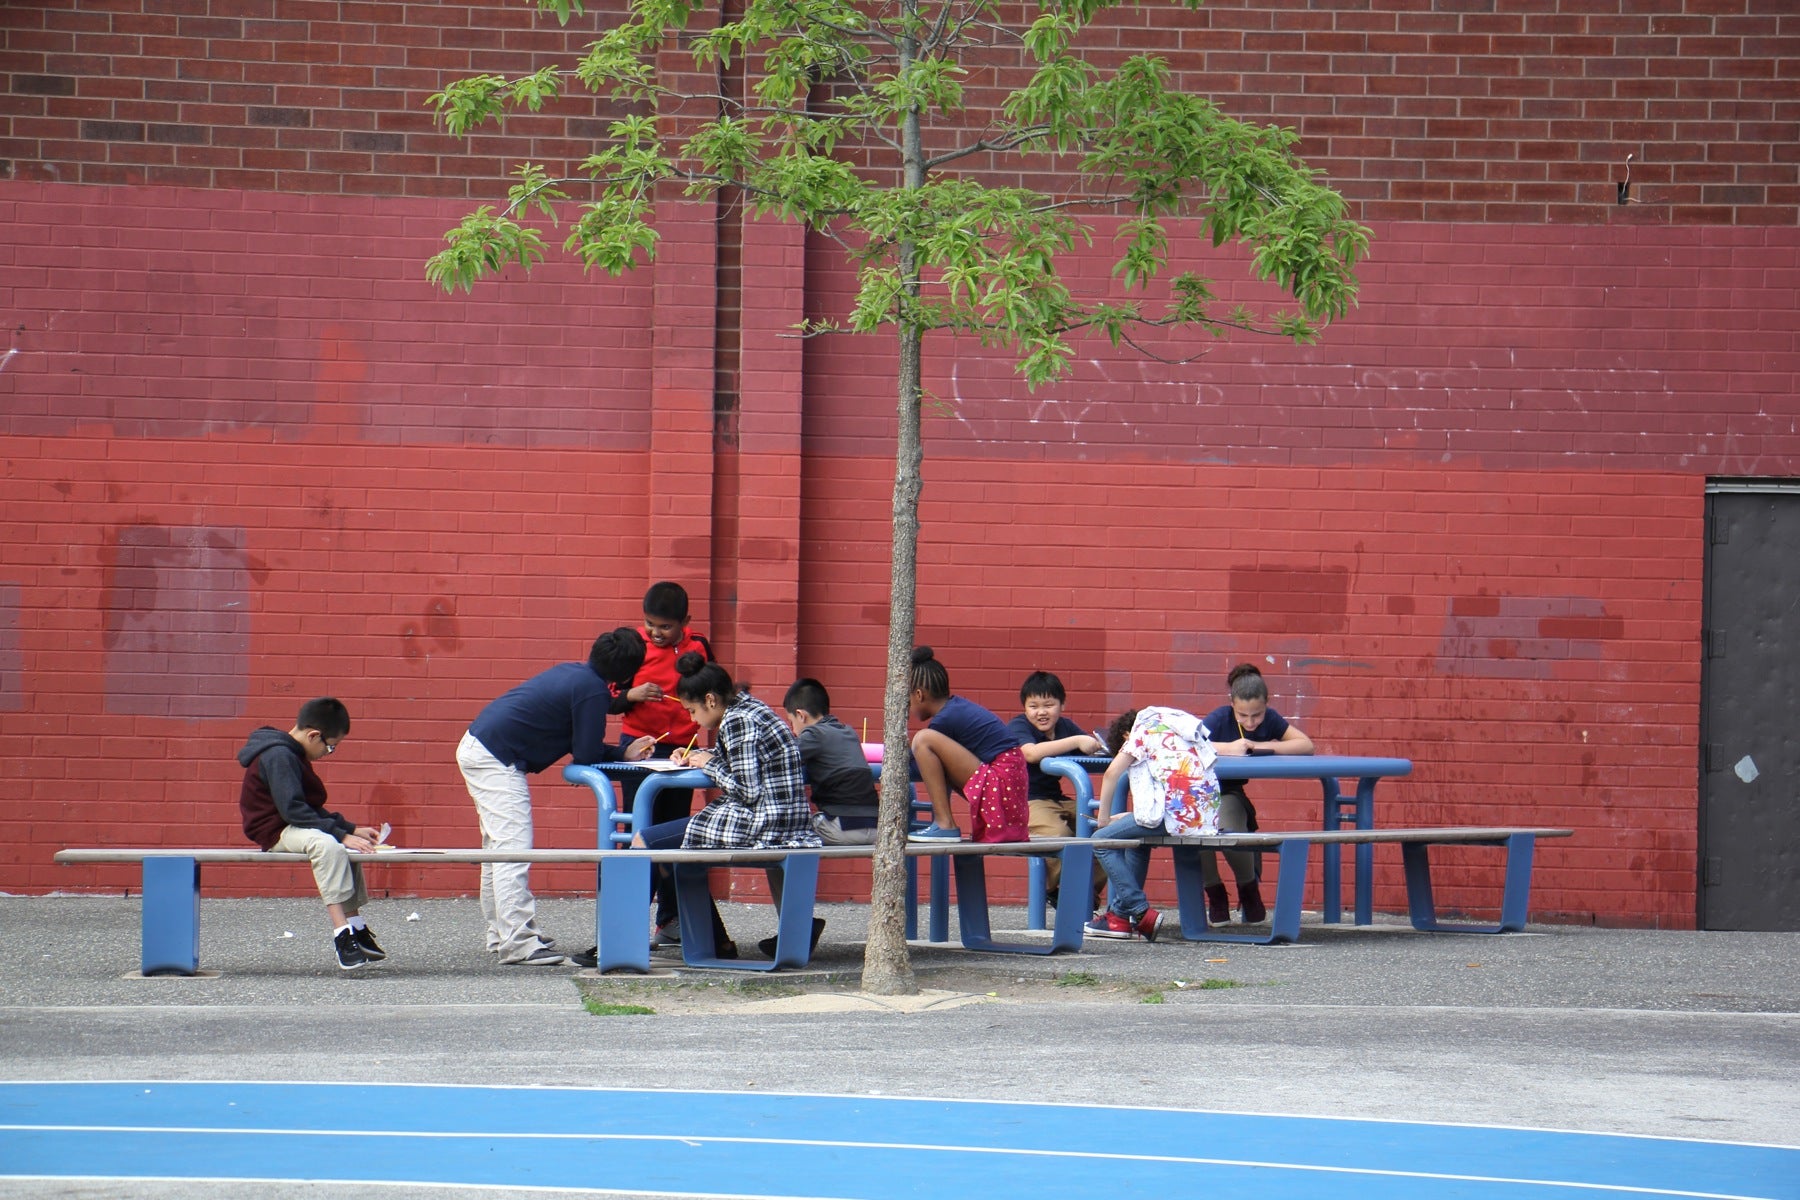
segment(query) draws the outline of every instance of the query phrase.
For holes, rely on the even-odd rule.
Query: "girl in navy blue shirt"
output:
[[[1227,676],[1229,703],[1213,710],[1202,720],[1216,753],[1225,756],[1264,754],[1313,754],[1312,740],[1269,706],[1267,684],[1255,666],[1247,663],[1235,667]],[[1225,854],[1237,884],[1243,921],[1258,923],[1266,917],[1266,906],[1260,895],[1257,856],[1248,850]],[[1220,780],[1220,827],[1254,832],[1257,828],[1255,811],[1246,794],[1242,780]],[[1219,874],[1216,853],[1206,849],[1201,856],[1210,923],[1223,924],[1232,918],[1228,893]]]
[[[987,842],[1028,841],[1028,773],[1018,742],[994,713],[971,701],[951,694],[947,672],[930,647],[921,646],[912,651],[910,707],[912,718],[930,723],[911,739],[912,756],[933,807],[933,824],[908,835],[913,841],[960,840],[961,835],[950,806],[950,791],[961,791],[971,808],[973,840]]]

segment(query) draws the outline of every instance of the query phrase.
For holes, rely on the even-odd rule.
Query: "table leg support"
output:
[[[950,865],[944,856],[933,856],[930,861],[929,940],[936,943],[945,943],[949,941],[949,917]],[[983,910],[985,913],[985,890],[983,896]],[[958,904],[961,903],[959,884]]]
[[[1374,845],[1368,842],[1356,846],[1355,925],[1366,926],[1372,924],[1372,896]],[[1377,780],[1373,778],[1363,778],[1358,780],[1354,814],[1354,826],[1358,829],[1373,829],[1374,791]]]
[[[142,864],[141,945],[141,968],[143,975],[195,975],[198,971],[200,896],[200,865],[192,856],[145,857]]]
[[[1325,843],[1322,847],[1322,893],[1321,920],[1328,924],[1342,923],[1341,847]],[[1337,780],[1329,778],[1321,779],[1323,799],[1323,819],[1321,828],[1328,831],[1343,828],[1346,815]]]
[[[915,940],[918,935],[918,910],[919,896],[918,873],[918,858],[908,857],[905,861],[906,880],[905,895],[905,936],[907,940]]]
[[[1027,929],[1040,930],[1046,928],[1047,888],[1047,863],[1044,857],[1033,857],[1028,864]]]

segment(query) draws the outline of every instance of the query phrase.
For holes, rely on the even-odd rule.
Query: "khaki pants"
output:
[[[1058,838],[1075,836],[1077,825],[1076,803],[1066,797],[1059,801],[1033,799],[1029,800],[1029,833],[1034,838]],[[1053,892],[1059,889],[1061,865],[1059,856],[1044,857],[1046,872],[1046,888]]]
[[[328,904],[342,905],[351,915],[357,912],[368,899],[360,867],[349,861],[347,852],[337,838],[323,830],[285,826],[271,849],[275,851],[306,854],[311,861],[311,866],[321,898]]]
[[[477,810],[484,850],[532,849],[533,827],[528,781],[525,772],[499,762],[476,737],[465,732],[456,752],[458,765]],[[541,934],[535,925],[535,898],[529,887],[529,863],[483,863],[481,869],[480,901],[487,924],[487,949],[498,953],[503,963],[519,962],[539,950],[553,946],[553,940]]]
[[[1244,794],[1238,790],[1222,791],[1218,823],[1220,833],[1246,832],[1248,820]],[[1224,852],[1227,863],[1239,887],[1256,879],[1257,868],[1255,852],[1247,850]],[[1221,881],[1217,862],[1218,852],[1208,849],[1200,851],[1204,886],[1218,885]]]

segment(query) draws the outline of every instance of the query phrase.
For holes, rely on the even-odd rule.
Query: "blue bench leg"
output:
[[[598,901],[596,921],[597,967],[600,971],[625,970],[648,973],[650,966],[649,925],[649,904],[651,864],[647,858],[622,857],[597,864]]]
[[[1270,916],[1271,926],[1269,935],[1213,933],[1207,921],[1202,868],[1199,854],[1174,856],[1180,922],[1183,936],[1186,940],[1265,945],[1298,942],[1309,848],[1305,839],[1280,842],[1278,853],[1279,875],[1275,900]]]
[[[776,955],[772,961],[719,959],[710,917],[711,896],[706,865],[680,863],[674,870],[680,914],[683,959],[686,966],[713,969],[765,972],[782,967],[804,967],[809,960],[819,866],[817,855],[802,854],[785,857],[777,864],[783,871],[782,899],[779,907]]]
[[[141,946],[141,971],[146,976],[173,974],[190,976],[198,973],[200,882],[200,868],[195,858],[178,856],[144,858],[142,863]]]
[[[1083,898],[1092,896],[1095,865],[1092,846],[1083,844],[1066,847],[1061,851],[1061,888],[1069,889],[1063,895]],[[1087,921],[1091,916],[1082,900],[1057,906],[1051,952],[1076,952],[1081,949]]]
[[[1535,846],[1535,834],[1510,834],[1503,843],[1484,843],[1504,845],[1507,857],[1499,924],[1467,924],[1439,922],[1436,917],[1428,847],[1427,843],[1404,843],[1402,847],[1411,923],[1415,929],[1425,931],[1491,934],[1524,930],[1528,918],[1530,882]]]
[[[1066,911],[1059,906],[1056,931],[1049,945],[994,942],[991,935],[985,877],[986,856],[956,856],[955,865],[958,916],[962,946],[970,950],[1036,955],[1046,955],[1079,950],[1081,943],[1081,927],[1085,922],[1078,905]],[[1061,852],[1065,872],[1074,872],[1064,876],[1069,885],[1080,884],[1091,891],[1093,862],[1091,845],[1070,846]]]
[[[816,891],[821,859],[815,855],[797,855],[785,859],[783,865],[784,879],[779,913],[776,952],[770,968],[792,967],[797,968],[808,965],[811,951],[811,932],[816,903]]]

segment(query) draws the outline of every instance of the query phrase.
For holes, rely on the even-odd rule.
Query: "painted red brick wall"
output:
[[[886,619],[893,365],[883,341],[785,338],[800,316],[843,312],[850,282],[828,247],[718,211],[666,206],[664,262],[614,282],[557,262],[464,298],[427,287],[420,265],[466,210],[501,196],[512,163],[577,159],[617,111],[590,100],[457,141],[433,130],[425,97],[472,71],[522,72],[571,55],[609,18],[545,25],[521,5],[188,0],[182,4],[26,2],[0,8],[0,309],[9,338],[0,355],[0,889],[131,887],[132,873],[53,868],[55,846],[107,842],[235,844],[235,746],[318,691],[343,695],[357,719],[351,744],[326,767],[335,799],[435,844],[473,844],[475,822],[450,757],[461,727],[491,696],[633,615],[650,578],[682,578],[730,664],[773,699],[794,670],[824,677],[847,721],[876,723]],[[1708,477],[1800,476],[1798,21],[1774,0],[1216,1],[1197,13],[1128,7],[1092,33],[1096,45],[1155,50],[1232,114],[1286,124],[1376,232],[1360,308],[1313,349],[1238,340],[1180,368],[1083,346],[1070,381],[1028,395],[1005,360],[970,346],[932,346],[919,625],[964,692],[1006,714],[1031,668],[1061,672],[1084,722],[1136,701],[1209,707],[1233,661],[1260,661],[1284,710],[1329,750],[1408,755],[1418,773],[1382,790],[1382,822],[1503,819],[1573,825],[1577,839],[1541,850],[1534,911],[1576,920],[1681,926],[1693,924],[1703,486]],[[592,844],[591,800],[552,777],[538,787],[541,844]],[[1265,820],[1312,823],[1317,800],[1303,784],[1258,789]],[[1470,872],[1440,903],[1480,906],[1499,875],[1469,851]],[[392,871],[401,893],[466,893],[470,878]],[[1199,260],[1229,294],[1255,298],[1236,261]],[[539,872],[544,891],[587,889],[584,871]],[[266,877],[211,872],[213,890],[267,889]],[[1068,270],[1106,287],[1105,244]],[[1383,859],[1378,906],[1400,905],[1397,864]],[[1614,202],[1630,154],[1633,204]]]
[[[459,209],[443,201],[9,183],[0,186],[0,275],[11,345],[0,380],[0,563],[17,666],[0,674],[0,753],[8,802],[0,819],[0,885],[13,890],[87,886],[99,877],[125,887],[130,871],[74,878],[46,861],[60,843],[237,842],[232,756],[254,724],[288,725],[303,699],[332,692],[352,708],[353,739],[325,768],[333,795],[353,815],[378,815],[420,839],[472,845],[479,835],[451,756],[459,732],[491,697],[554,660],[583,657],[597,630],[637,619],[648,549],[648,280],[592,281],[567,264],[549,266],[531,284],[448,298],[423,280],[420,264]],[[548,806],[540,827],[549,844],[591,844],[592,803]],[[473,883],[401,874],[391,887],[463,891]]]
[[[1800,305],[1800,237],[1794,230],[1379,224],[1360,311],[1309,350],[1236,341],[1213,350],[1190,378],[1088,346],[1069,382],[1027,396],[1002,357],[935,344],[927,379],[943,403],[929,420],[921,560],[921,639],[937,645],[958,690],[1009,714],[1022,676],[1041,665],[1071,685],[1073,715],[1091,725],[1130,705],[1161,701],[1210,708],[1234,662],[1255,661],[1270,675],[1277,705],[1329,751],[1410,756],[1416,775],[1381,790],[1383,823],[1510,820],[1575,827],[1576,841],[1547,847],[1540,859],[1535,907],[1573,919],[1688,925],[1693,915],[1704,485],[1709,476],[1793,476],[1800,465],[1800,358],[1790,317]],[[816,571],[844,585],[803,597],[804,669],[870,680],[840,703],[852,718],[878,713],[886,546],[861,534],[884,524],[889,496],[879,472],[893,421],[872,399],[891,387],[892,357],[863,343],[821,341],[810,348],[805,530]],[[1317,793],[1306,785],[1275,785],[1277,819],[1316,821]],[[809,292],[824,307],[846,293],[847,279],[816,267]],[[1474,904],[1499,873],[1475,870],[1454,902]],[[1403,905],[1396,870],[1377,903]]]

